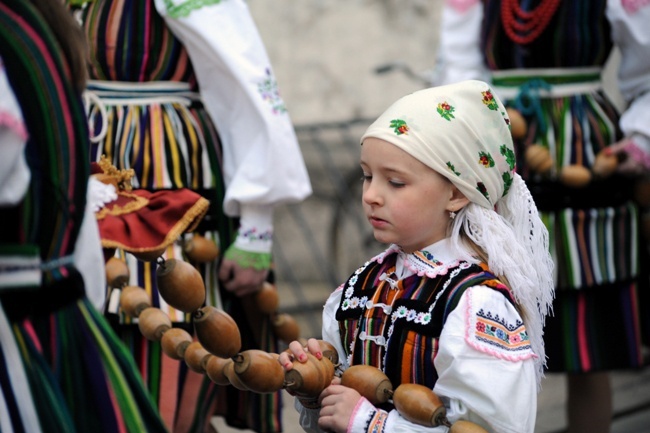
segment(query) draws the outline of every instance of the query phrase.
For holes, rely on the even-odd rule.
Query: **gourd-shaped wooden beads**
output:
[[[300,329],[295,319],[290,315],[286,313],[277,313],[273,319],[272,324],[274,334],[281,340],[287,343],[300,339]]]
[[[347,387],[355,389],[365,398],[375,405],[387,402],[393,396],[393,387],[388,377],[380,370],[374,366],[366,365],[353,365],[344,371],[341,377],[341,384]]]
[[[202,277],[196,268],[189,263],[181,260],[171,259],[167,259],[160,262],[156,272],[156,277],[158,290],[163,298],[170,306],[187,313],[191,313],[201,308],[205,301],[205,288]]]
[[[239,380],[245,387],[254,392],[259,393],[273,393],[283,388],[284,382],[284,371],[278,360],[278,355],[269,353],[261,350],[251,349],[241,352],[233,357],[233,369]]]
[[[421,425],[430,426],[449,425],[446,415],[446,408],[438,396],[429,388],[423,385],[410,383],[399,384],[393,395],[393,400],[396,410],[405,418],[410,421]]]
[[[161,342],[161,346],[164,353],[171,358],[177,360],[184,360],[186,350],[193,340],[191,335],[185,330],[181,328],[171,328],[162,334]]]
[[[528,128],[527,122],[520,111],[511,107],[507,107],[506,111],[510,120],[510,126],[512,137],[516,140],[525,138]]]
[[[142,311],[148,308],[152,307],[151,299],[148,293],[140,287],[134,286],[125,286],[121,289],[120,302],[120,306],[126,314],[132,317],[139,317]]]
[[[214,261],[219,255],[219,248],[214,241],[210,240],[195,232],[191,238],[183,243],[183,251],[190,261],[194,263],[208,263]]]
[[[195,312],[193,321],[197,337],[205,349],[212,354],[224,358],[230,358],[239,352],[241,348],[241,335],[237,325],[233,318],[224,311],[212,306],[205,306]]]
[[[268,314],[272,314],[276,312],[278,308],[279,304],[279,295],[277,290],[274,285],[270,283],[265,281],[259,291],[254,294],[256,307],[261,313]]]
[[[154,307],[150,307],[143,310],[138,317],[138,325],[141,332],[148,340],[155,341],[160,341],[164,333],[170,329],[171,329],[172,325],[171,321],[166,313],[159,309]]]
[[[334,375],[334,366],[328,358],[324,357],[320,360],[310,353],[307,353],[307,362],[294,362],[292,369],[285,372],[285,376],[284,387],[293,394],[300,397],[314,398],[318,397],[325,388],[330,385]]]

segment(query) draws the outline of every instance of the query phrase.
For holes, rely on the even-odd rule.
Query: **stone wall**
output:
[[[378,75],[373,71],[378,65],[398,61],[404,62],[417,71],[433,68],[438,36],[437,28],[441,0],[249,0],[248,4],[265,44],[285,102],[296,125],[343,120],[358,117],[374,117],[400,96],[423,86],[400,72]]]

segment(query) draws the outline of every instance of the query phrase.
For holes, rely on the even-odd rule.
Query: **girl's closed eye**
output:
[[[404,182],[396,180],[389,180],[389,183],[392,187],[397,188],[401,188],[407,185]]]
[[[363,182],[369,181],[368,182],[372,180],[372,176],[371,174],[363,173],[361,178],[359,179]]]

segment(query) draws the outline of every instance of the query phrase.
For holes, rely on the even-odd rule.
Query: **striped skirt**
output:
[[[232,241],[236,228],[236,221],[224,215],[221,205],[225,192],[221,171],[222,164],[219,137],[199,98],[186,83],[168,82],[125,83],[92,81],[87,92],[87,108],[92,140],[91,159],[96,160],[105,155],[118,169],[134,169],[136,177],[133,187],[151,190],[189,188],[201,194],[211,202],[210,210],[196,231],[217,244],[223,252]],[[179,433],[208,431],[212,415],[223,415],[230,425],[269,433],[281,431],[281,394],[263,395],[239,391],[231,387],[216,386],[205,376],[189,370],[185,363],[169,359],[162,352],[159,342],[152,342],[143,338],[133,320],[120,311],[118,301],[108,304],[106,315],[133,355],[144,380],[170,429]],[[210,263],[198,265],[206,287],[206,304],[224,309],[235,319],[242,335],[242,350],[254,348],[277,353],[277,341],[272,332],[270,316],[260,316],[251,305],[247,307],[247,298],[241,299],[220,291],[217,275],[218,259]],[[191,315],[170,307],[158,293],[155,274],[157,264],[138,260],[130,254],[118,250],[115,254],[126,260],[130,270],[130,284],[144,288],[151,296],[153,304],[168,314],[174,325],[191,329]],[[165,251],[163,258],[185,259],[180,242],[172,245]],[[112,299],[120,299],[116,292]]]
[[[639,367],[644,362],[641,355],[642,327],[642,310],[647,316],[647,306],[643,306],[648,277],[645,266],[641,267],[641,257],[646,255],[645,244],[639,229],[639,209],[633,198],[634,180],[615,175],[604,179],[593,178],[585,187],[576,188],[561,184],[559,174],[564,166],[576,165],[591,169],[598,153],[621,138],[616,110],[602,91],[599,68],[578,68],[574,69],[525,70],[498,71],[494,73],[495,92],[507,100],[506,105],[519,109],[527,120],[528,127],[525,137],[517,141],[518,169],[526,181],[549,230],[551,249],[555,264],[556,297],[553,306],[554,314],[546,320],[545,341],[550,371],[585,372]],[[527,146],[540,145],[548,150],[553,161],[551,170],[544,174],[536,173],[527,166],[524,156]]]

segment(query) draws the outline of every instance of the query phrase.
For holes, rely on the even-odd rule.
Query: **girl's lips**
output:
[[[371,225],[375,228],[379,228],[384,227],[388,224],[385,220],[371,216],[368,219]]]

